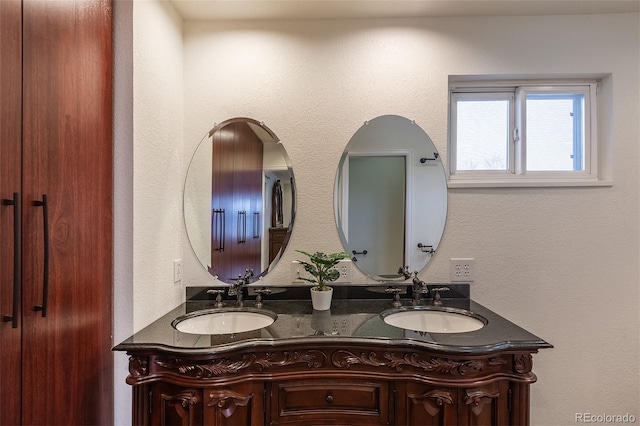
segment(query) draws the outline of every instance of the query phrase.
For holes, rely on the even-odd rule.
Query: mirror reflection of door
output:
[[[233,122],[213,133],[212,143],[212,195],[211,269],[225,279],[231,279],[243,274],[249,268],[257,273],[261,270],[262,179],[263,143],[245,122]]]
[[[404,156],[349,156],[348,169],[348,233],[347,237],[349,254],[354,252],[358,267],[380,277],[397,277],[399,268],[405,264],[405,190],[406,162]]]

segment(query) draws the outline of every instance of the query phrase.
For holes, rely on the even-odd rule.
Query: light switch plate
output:
[[[174,267],[173,271],[174,277],[174,283],[178,283],[178,282],[182,281],[183,271],[183,267],[181,258],[176,260],[174,260]]]

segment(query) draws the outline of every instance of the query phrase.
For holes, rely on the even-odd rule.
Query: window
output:
[[[600,163],[597,130],[597,93],[599,85],[596,80],[570,80],[483,81],[475,80],[450,81],[449,187],[498,186],[566,186],[611,184],[603,181],[597,167]]]

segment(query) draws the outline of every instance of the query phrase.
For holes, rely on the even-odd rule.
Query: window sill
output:
[[[448,189],[463,188],[499,188],[503,187],[507,188],[522,187],[608,187],[613,186],[613,180],[581,179],[552,179],[529,178],[507,179],[493,179],[489,178],[479,179],[449,178],[447,182]]]

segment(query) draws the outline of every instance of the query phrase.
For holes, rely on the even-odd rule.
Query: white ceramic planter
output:
[[[325,291],[319,291],[314,287],[310,288],[313,309],[321,311],[330,309],[333,292],[333,288],[327,286]]]

